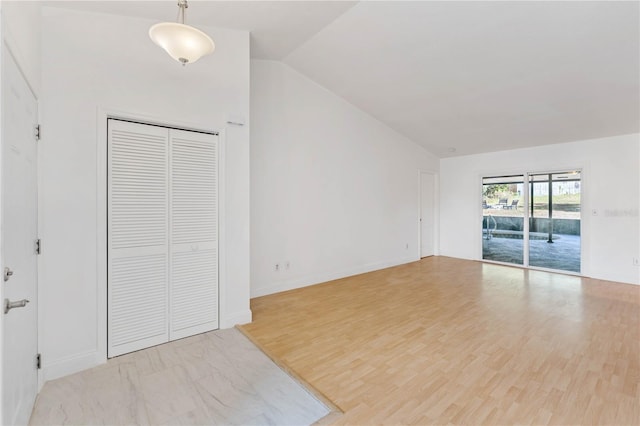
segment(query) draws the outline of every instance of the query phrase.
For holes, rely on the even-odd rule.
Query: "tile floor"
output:
[[[330,410],[301,385],[277,366],[237,329],[210,332],[114,358],[101,366],[46,383],[39,396],[30,421],[31,425],[76,424],[151,424],[155,425],[170,424],[309,425],[329,414]]]

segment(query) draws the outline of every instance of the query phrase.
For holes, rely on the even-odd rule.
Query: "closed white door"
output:
[[[218,136],[214,135],[109,119],[109,188],[108,275],[108,356],[111,357],[165,342],[218,328]]]
[[[218,169],[218,143],[215,135],[171,129],[170,134],[171,227],[170,322],[170,340],[176,339],[218,328]]]
[[[108,120],[109,137],[108,204],[108,357],[114,356],[162,343],[168,341],[168,275],[169,271],[168,246],[169,239],[168,194],[168,133],[166,128],[143,125],[116,120]]]
[[[37,120],[37,101],[9,52],[5,49],[3,53],[2,84],[2,195],[2,267],[8,270],[11,275],[1,281],[3,307],[0,313],[3,317],[2,354],[2,424],[11,425],[28,423],[38,389],[37,376],[37,256],[36,252],[37,228],[37,148],[34,131]],[[5,312],[6,302],[14,303],[16,307]]]
[[[421,258],[434,255],[434,239],[435,215],[434,208],[435,204],[434,200],[435,192],[435,178],[433,174],[429,173],[421,173],[421,180],[420,184],[421,190],[421,207],[420,205],[421,215],[420,227],[421,235],[421,245],[420,256]]]

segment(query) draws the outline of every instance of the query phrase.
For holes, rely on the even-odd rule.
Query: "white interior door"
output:
[[[2,424],[8,425],[28,423],[38,389],[37,376],[37,260],[35,246],[37,235],[37,144],[34,135],[34,128],[37,122],[37,101],[9,52],[5,49],[3,53],[2,84],[2,198],[2,267],[11,269],[12,274],[7,281],[0,281],[3,288],[2,303],[3,327],[2,356]],[[25,306],[14,308],[5,313],[6,300]],[[20,304],[24,299],[30,302]]]
[[[170,340],[184,337],[218,328],[218,169],[218,137],[215,135],[170,129],[171,218],[170,309],[171,313]]]
[[[421,179],[420,185],[421,191],[421,219],[420,223],[421,241],[421,258],[434,255],[434,240],[435,214],[434,210],[435,202],[435,176],[430,173],[420,173]]]
[[[166,128],[109,119],[108,126],[109,162],[108,185],[108,356],[112,357],[162,343],[168,340],[168,205],[168,133]]]

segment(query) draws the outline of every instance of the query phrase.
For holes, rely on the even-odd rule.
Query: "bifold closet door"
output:
[[[112,357],[176,339],[218,328],[218,136],[109,119],[108,227],[108,356]]]
[[[171,208],[170,259],[170,340],[176,339],[218,328],[218,144],[218,136],[214,135],[170,129],[170,204]]]
[[[168,129],[109,119],[108,124],[108,291],[108,357],[115,356],[168,341],[168,278],[169,274],[168,159],[169,155]]]

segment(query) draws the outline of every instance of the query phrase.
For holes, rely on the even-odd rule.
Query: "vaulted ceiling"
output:
[[[247,31],[251,31],[251,57],[257,59],[280,60],[357,3],[356,1],[230,1],[188,0],[188,8],[186,13],[187,23],[196,26],[200,25]],[[90,0],[86,1],[64,0],[45,0],[43,5],[85,11],[143,18],[160,21],[175,21],[177,17],[177,0]]]
[[[188,23],[251,31],[252,58],[281,60],[440,157],[509,149],[640,132],[640,11],[638,2],[595,1],[578,2],[386,1],[342,2],[338,1],[286,1],[226,2],[190,0]],[[132,1],[46,2],[51,5],[161,20],[174,20],[177,9],[174,1]]]

